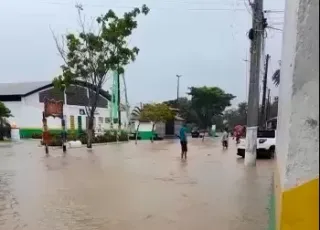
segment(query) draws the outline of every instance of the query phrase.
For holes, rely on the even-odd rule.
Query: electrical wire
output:
[[[264,13],[274,13],[275,14],[280,13],[284,13],[284,10],[265,10]]]
[[[246,9],[250,15],[254,15],[253,14],[251,10],[253,9],[250,10],[249,6],[248,6],[246,1],[248,0],[243,0],[243,2],[245,6]],[[250,4],[250,3],[249,2],[249,4]]]
[[[235,18],[236,14],[234,13],[237,11],[234,11],[232,20],[232,24],[230,26],[232,34],[232,37],[235,42],[235,36],[234,32],[235,26],[234,28],[235,24]],[[240,3],[236,1],[238,0],[234,0],[233,9],[237,9],[236,8],[239,4]]]
[[[267,28],[279,31],[284,31],[282,29],[270,26],[267,27]]]
[[[179,3],[192,5],[196,4],[197,5],[226,5],[233,6],[234,2],[232,0],[228,1],[224,0],[210,1],[197,1],[179,0],[163,0],[160,2],[175,3]],[[74,4],[74,2],[62,1],[53,1],[39,0],[40,2],[44,3],[67,4]],[[151,2],[147,2],[144,4],[148,4]],[[234,0],[237,1],[243,1],[241,0]],[[129,1],[132,2],[132,0]]]
[[[151,11],[152,10],[172,10],[199,11],[247,11],[247,9],[241,8],[169,8],[153,7],[149,7]],[[136,7],[132,6],[125,6],[127,5],[119,6],[114,6],[110,7],[109,5],[103,4],[82,4],[83,7],[95,7],[100,8],[105,7],[117,9],[117,8],[122,9],[120,8],[128,9],[132,9]],[[71,5],[71,3],[74,7],[74,3],[70,2],[65,2],[47,1],[40,1],[40,3],[48,4],[53,5]],[[196,1],[195,4],[197,4]]]

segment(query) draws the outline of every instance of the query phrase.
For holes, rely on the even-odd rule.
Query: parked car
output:
[[[199,138],[200,137],[200,133],[199,130],[195,129],[193,131],[192,129],[191,136],[193,138]]]
[[[257,143],[257,157],[266,157],[270,159],[274,157],[276,140],[276,130],[258,130]],[[241,138],[239,144],[237,144],[237,155],[238,155],[244,158],[245,156],[246,141],[245,138]]]

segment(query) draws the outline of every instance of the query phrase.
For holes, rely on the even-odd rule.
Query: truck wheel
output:
[[[269,150],[269,159],[273,159],[275,154],[275,146],[271,146]]]
[[[239,149],[237,151],[237,155],[243,157],[241,158],[245,158],[245,150]]]

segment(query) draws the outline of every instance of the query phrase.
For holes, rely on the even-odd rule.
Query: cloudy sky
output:
[[[249,49],[249,41],[246,35],[251,25],[251,15],[245,5],[243,0],[120,0],[80,0],[76,2],[82,4],[88,21],[101,14],[107,12],[110,8],[121,14],[133,7],[147,4],[151,10],[148,16],[139,18],[138,29],[134,32],[130,44],[140,47],[140,53],[135,63],[129,65],[126,69],[126,76],[128,96],[131,106],[141,102],[159,101],[176,98],[176,74],[181,74],[180,92],[181,96],[185,95],[189,86],[219,86],[227,92],[237,96],[233,104],[246,100],[246,64],[245,60]],[[17,82],[50,80],[60,72],[59,67],[62,62],[56,51],[50,28],[57,34],[76,31],[78,27],[77,14],[74,0],[0,0],[0,26],[1,30],[0,43],[0,59],[1,67],[0,82]],[[281,57],[281,47],[282,31],[268,30],[268,37],[266,41],[266,53],[271,54],[270,75],[278,66],[278,62]],[[270,25],[279,28],[283,27],[283,12],[274,12],[267,14]],[[265,0],[265,10],[284,10],[284,0]],[[272,95],[276,95],[277,91],[269,82],[272,89]]]

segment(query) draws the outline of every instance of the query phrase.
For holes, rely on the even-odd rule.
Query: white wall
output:
[[[8,118],[8,120],[10,123],[14,123],[18,126],[20,125],[18,121],[20,121],[21,107],[21,102],[3,102],[6,107],[11,110],[11,115],[12,113],[13,117]]]
[[[319,0],[312,0],[308,1],[300,0],[286,0],[285,22],[283,40],[282,60],[281,71],[281,80],[279,92],[279,109],[277,133],[277,163],[279,168],[282,186],[289,188],[295,186],[298,182],[307,181],[313,178],[319,174]]]
[[[151,132],[152,128],[152,123],[150,122],[140,122],[139,129],[139,131],[144,132]],[[137,120],[135,123],[135,131],[137,128],[139,123]]]
[[[166,127],[165,123],[161,122],[159,123],[157,123],[155,129],[158,135],[158,136],[163,137],[165,136],[165,125]]]
[[[44,104],[39,102],[39,92],[36,93],[23,98],[21,102],[3,102],[11,111],[14,117],[7,119],[11,122],[13,122],[20,128],[42,128],[42,113],[44,109]],[[84,106],[79,106],[69,105],[63,109],[67,118],[67,127],[70,128],[70,116],[74,116],[75,130],[78,126],[78,116],[82,116],[82,129],[85,130],[86,128],[86,115],[80,115],[80,109],[86,110]],[[106,123],[105,118],[110,118],[110,112],[109,108],[97,108],[95,120],[96,128],[98,128],[100,123],[102,129],[110,129],[110,123]],[[61,120],[58,118],[48,117],[48,125],[49,129],[61,129]],[[122,123],[128,125],[128,120],[125,112],[121,112]]]

